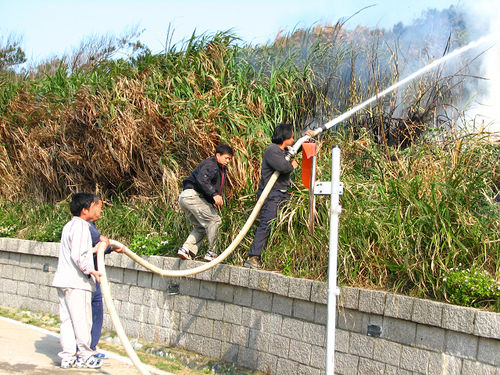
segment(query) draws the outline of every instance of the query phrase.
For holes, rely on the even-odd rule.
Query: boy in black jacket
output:
[[[194,259],[206,234],[210,248],[203,259],[210,261],[216,258],[215,245],[217,238],[217,233],[221,220],[214,207],[223,205],[222,192],[227,175],[226,166],[231,160],[234,153],[232,147],[222,144],[217,146],[216,151],[216,155],[205,160],[199,164],[183,182],[183,190],[179,197],[179,202],[180,206],[193,226],[192,230],[185,242],[178,251],[178,256],[183,259]]]

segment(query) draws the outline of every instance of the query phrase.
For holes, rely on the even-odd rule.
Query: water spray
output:
[[[438,66],[451,59],[469,50],[479,46],[485,43],[493,41],[494,35],[490,34],[476,41],[472,42],[465,46],[455,50],[452,52],[440,58],[418,70],[395,84],[378,93],[371,98],[354,107],[346,112],[315,130],[315,135],[334,126],[335,125],[349,118],[354,114],[376,100],[382,97],[396,89],[402,86],[423,74],[430,71]]]

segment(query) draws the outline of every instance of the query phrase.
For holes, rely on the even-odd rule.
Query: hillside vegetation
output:
[[[176,202],[182,180],[196,164],[213,153],[218,142],[230,143],[235,149],[226,206],[220,211],[223,221],[220,236],[221,250],[231,242],[253,208],[262,154],[277,122],[293,122],[298,136],[304,128],[321,124],[368,98],[430,61],[436,50],[439,55],[466,43],[466,32],[460,28],[459,16],[453,9],[445,13],[429,12],[428,19],[454,21],[453,33],[426,38],[426,44],[400,44],[419,24],[386,31],[361,28],[348,32],[342,24],[306,30],[279,37],[271,46],[241,46],[231,33],[195,36],[181,46],[170,46],[164,53],[154,54],[141,44],[129,42],[135,51],[128,59],[116,59],[104,54],[85,60],[58,59],[20,75],[5,69],[0,76],[0,235],[58,242],[62,227],[69,218],[67,203],[72,192],[87,190],[101,194],[106,202],[105,216],[98,224],[101,232],[126,243],[138,253],[174,255],[190,229]],[[341,284],[392,290],[404,294],[499,310],[500,288],[499,238],[500,210],[497,202],[500,173],[498,159],[499,148],[477,124],[469,124],[469,131],[463,131],[463,114],[458,105],[466,100],[480,70],[472,54],[428,74],[370,106],[317,139],[319,150],[318,180],[329,180],[331,146],[341,146],[343,191],[339,233],[339,276]],[[290,275],[326,280],[328,263],[328,197],[318,197],[315,230],[311,233],[308,223],[308,193],[300,181],[300,173],[295,173],[291,200],[281,211],[263,258],[264,267]],[[241,265],[252,239],[251,232],[228,261]]]

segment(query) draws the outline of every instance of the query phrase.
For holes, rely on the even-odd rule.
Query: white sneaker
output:
[[[189,250],[183,247],[182,247],[178,250],[177,255],[182,259],[187,260],[191,260],[192,258]]]
[[[60,366],[62,369],[66,369],[74,367],[74,366],[76,362],[76,357],[74,357],[69,360],[64,360],[62,361]]]
[[[218,256],[218,254],[212,251],[208,251],[204,257],[204,260],[207,261],[211,261],[217,258]]]

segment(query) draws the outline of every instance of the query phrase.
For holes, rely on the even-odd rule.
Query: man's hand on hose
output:
[[[223,204],[223,199],[221,195],[216,195],[214,196],[213,197],[214,201],[214,205],[217,206],[222,206]]]

